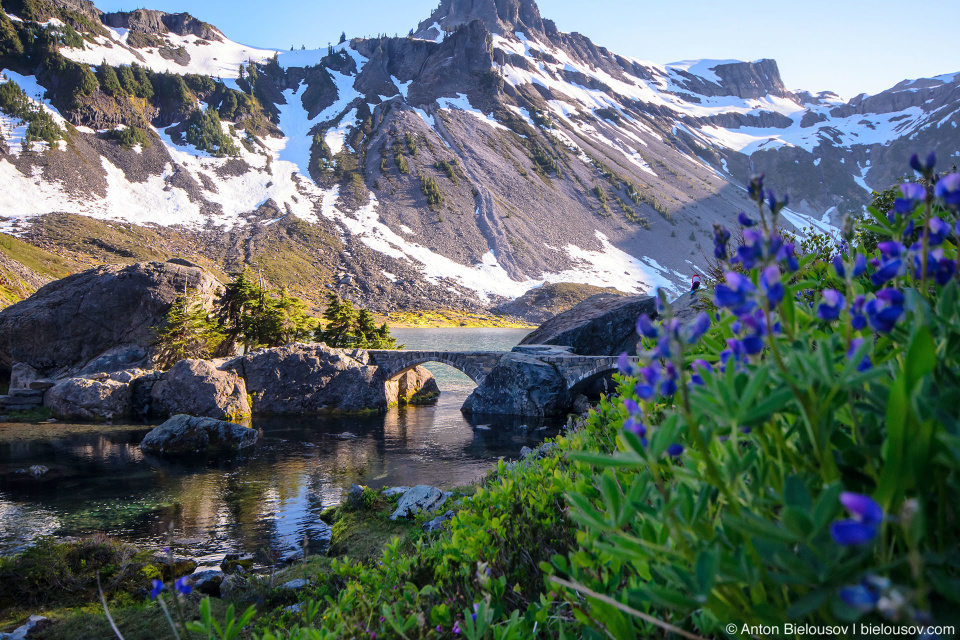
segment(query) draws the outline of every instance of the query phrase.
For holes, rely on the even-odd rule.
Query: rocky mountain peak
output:
[[[138,9],[130,12],[123,12],[107,13],[102,16],[102,22],[109,27],[127,29],[132,32],[159,35],[170,32],[181,36],[192,35],[207,40],[223,41],[219,31],[211,25],[197,19],[188,13],[169,14],[161,11],[142,9]]]
[[[512,35],[518,31],[531,35],[545,32],[545,23],[534,0],[441,0],[440,5],[436,8],[428,19],[421,22],[415,33],[416,37],[435,40],[445,32],[476,20],[481,20],[490,32],[503,36]]]

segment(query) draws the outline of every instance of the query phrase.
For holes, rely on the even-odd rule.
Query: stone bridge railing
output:
[[[385,370],[388,380],[418,365],[430,362],[439,362],[454,367],[468,376],[479,386],[507,352],[499,351],[486,351],[464,352],[442,351],[398,350],[368,350],[371,362]]]
[[[486,351],[464,352],[442,351],[400,350],[368,350],[371,362],[385,370],[388,380],[418,365],[430,362],[439,362],[454,367],[467,375],[479,386],[508,352],[500,351]],[[615,370],[618,365],[617,358],[609,356],[582,356],[571,353],[570,348],[541,345],[525,345],[514,350],[554,365],[563,377],[568,389],[572,389],[578,384],[591,378]]]

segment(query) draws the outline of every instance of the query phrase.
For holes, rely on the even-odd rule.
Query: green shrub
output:
[[[427,197],[427,201],[429,208],[439,210],[443,200],[443,195],[436,180],[431,176],[421,176],[421,191]]]
[[[63,138],[64,132],[56,123],[52,116],[44,109],[29,99],[25,93],[13,80],[0,84],[0,111],[20,120],[28,125],[25,134],[25,141],[28,147],[32,141],[45,141],[51,144]]]
[[[221,122],[216,110],[212,109],[195,110],[190,119],[186,132],[186,140],[200,150],[207,151],[218,157],[239,155],[239,150],[230,136],[224,132]]]

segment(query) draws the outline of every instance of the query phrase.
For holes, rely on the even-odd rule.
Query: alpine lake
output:
[[[435,405],[395,407],[380,415],[253,418],[260,437],[254,450],[240,457],[181,460],[145,456],[137,446],[154,424],[0,424],[0,555],[14,554],[44,537],[59,539],[103,533],[145,548],[160,548],[173,538],[178,553],[202,564],[217,564],[227,552],[279,558],[305,546],[310,553],[323,550],[331,529],[319,519],[322,511],[341,502],[352,483],[374,487],[430,485],[446,490],[482,479],[500,457],[516,459],[522,446],[536,447],[543,439],[556,435],[563,423],[506,417],[476,419],[460,414],[460,407],[475,385],[467,376],[446,365],[431,363],[425,365],[435,376],[442,392]],[[393,329],[393,335],[409,349],[453,350],[511,350],[529,331],[525,329],[475,328]],[[29,470],[37,465],[49,469],[38,476]]]

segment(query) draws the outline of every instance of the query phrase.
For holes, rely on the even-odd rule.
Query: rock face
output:
[[[148,433],[138,447],[146,453],[168,455],[203,453],[224,453],[235,452],[255,444],[259,435],[255,430],[236,424],[209,418],[200,418],[183,415],[176,415]]]
[[[31,382],[41,378],[40,373],[31,366],[24,363],[16,363],[11,369],[11,373],[9,389],[28,389]]]
[[[637,318],[645,312],[652,318],[657,318],[655,299],[647,296],[622,297],[599,294],[588,299],[569,310],[548,321],[523,339],[520,344],[544,344],[570,346],[577,355],[601,355],[616,356],[624,352],[636,356],[638,338],[635,327]]]
[[[228,361],[222,365],[222,369],[236,372],[245,382],[252,399],[252,412],[260,414],[313,414],[331,411],[386,410],[389,404],[384,375],[376,366],[367,364],[365,351],[357,350],[350,353],[316,343],[291,345],[269,349],[263,349]]]
[[[125,369],[143,365],[149,357],[150,347],[154,340],[154,327],[161,325],[171,304],[186,287],[198,291],[204,304],[209,304],[223,287],[212,275],[200,268],[171,263],[150,262],[130,265],[113,265],[100,267],[69,276],[46,285],[29,298],[0,311],[0,361],[29,365],[45,376],[60,377],[76,372],[109,351],[113,354],[104,360],[99,371]]]
[[[448,496],[438,488],[426,485],[416,485],[403,494],[394,513],[390,516],[391,520],[412,517],[422,511],[434,511],[444,504]]]
[[[424,404],[436,400],[441,392],[432,374],[422,366],[417,366],[386,382],[386,396],[389,404]]]
[[[249,416],[251,412],[247,399],[247,390],[244,381],[233,371],[220,370],[211,361],[197,360],[182,360],[163,375],[153,386],[150,393],[152,414],[158,416],[185,414],[225,420],[230,420]]]
[[[45,393],[44,405],[49,408],[54,416],[61,419],[98,420],[120,419],[130,414],[132,393],[130,383],[111,379],[95,380],[85,378],[68,378],[58,382]]]
[[[520,353],[509,353],[504,356],[493,370],[467,398],[461,408],[462,413],[473,414],[501,414],[539,417],[564,414],[572,402],[565,380],[556,367],[533,356]]]

